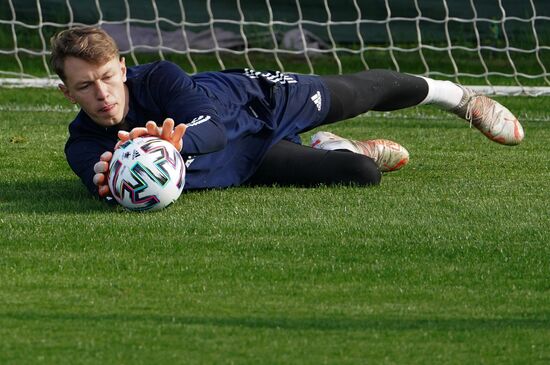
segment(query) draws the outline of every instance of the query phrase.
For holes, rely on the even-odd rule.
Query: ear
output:
[[[61,92],[62,92],[66,99],[70,101],[71,103],[76,104],[76,100],[72,97],[68,88],[63,84],[58,84],[58,86]]]
[[[125,64],[125,59],[124,57],[120,57],[120,61],[119,59],[122,74],[122,78],[123,82],[126,82],[127,80],[127,75],[126,77],[127,72],[127,68]]]

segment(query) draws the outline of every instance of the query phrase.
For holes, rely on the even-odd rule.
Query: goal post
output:
[[[48,64],[50,36],[59,30],[80,25],[95,25],[103,28],[114,37],[129,64],[145,63],[157,59],[168,59],[180,64],[188,73],[237,67],[317,74],[346,73],[375,68],[384,68],[441,79],[447,79],[477,88],[488,94],[526,95],[550,95],[550,2],[545,0],[217,0],[4,0],[0,4],[0,86],[52,86],[58,82]]]

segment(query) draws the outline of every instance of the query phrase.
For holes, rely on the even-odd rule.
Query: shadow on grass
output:
[[[355,319],[339,318],[278,318],[220,317],[173,316],[167,315],[145,314],[87,314],[65,313],[50,313],[22,312],[14,313],[8,312],[0,314],[1,319],[44,322],[49,321],[77,321],[98,323],[103,322],[113,327],[125,322],[155,322],[161,324],[186,325],[205,325],[217,327],[239,327],[257,329],[309,330],[324,331],[337,331],[388,330],[393,331],[408,330],[461,331],[519,329],[541,329],[548,330],[548,317],[547,313],[541,313],[539,318],[501,318],[495,319],[485,318],[415,319],[393,318],[359,318]]]
[[[64,178],[53,180],[28,180],[21,182],[14,181],[6,182],[0,182],[0,212],[9,213],[21,213],[25,212],[46,213],[72,213],[96,211],[104,210],[108,209],[108,205],[92,198],[79,181],[74,179]]]

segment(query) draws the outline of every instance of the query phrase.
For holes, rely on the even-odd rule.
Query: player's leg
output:
[[[353,117],[371,110],[382,111],[387,111],[425,104],[432,104],[452,112],[471,123],[491,140],[503,144],[512,145],[520,143],[524,136],[523,129],[513,114],[506,108],[495,101],[449,81],[441,81],[423,77],[404,74],[388,70],[370,70],[349,75],[323,76],[321,78],[329,90],[331,98],[331,104],[327,116],[322,124],[327,124]]]
[[[259,185],[302,186],[309,187],[321,185],[333,185],[337,184],[366,186],[380,184],[381,175],[374,160],[362,154],[351,153],[347,151],[325,151],[294,143],[286,140],[282,140],[270,148],[258,169],[254,174],[245,184],[254,186]]]
[[[385,70],[372,70],[354,74],[331,76],[320,76],[330,94],[331,101],[327,116],[321,124],[328,124],[357,116],[370,110],[387,111],[400,109],[417,105],[423,101],[428,93],[428,85],[424,79],[406,74]],[[395,171],[404,166],[409,160],[409,153],[404,147],[393,141],[381,139],[359,141],[343,138],[329,132],[320,131],[313,135],[311,141],[311,146],[317,149],[330,150],[347,150],[374,158],[381,172]]]
[[[462,90],[462,96],[458,104],[454,103],[446,107],[447,109],[470,123],[470,126],[474,126],[490,139],[498,143],[506,145],[517,145],[524,139],[524,130],[516,117],[505,107],[494,100],[462,86],[453,84]],[[430,104],[441,105],[441,94],[446,86],[438,86],[445,82],[431,79],[426,79],[430,87],[430,91],[423,104]]]
[[[428,96],[428,83],[422,78],[387,70],[375,70],[343,75],[320,76],[329,91],[331,100],[329,110],[323,124],[327,124],[351,118],[371,110],[380,111],[390,111],[418,105]]]
[[[311,147],[323,150],[333,150],[348,151],[364,155],[373,159],[381,172],[388,172],[398,170],[407,164],[409,160],[409,153],[405,148],[396,142],[385,139],[378,139],[359,141],[344,138],[336,135],[330,132],[321,131],[314,134],[311,139]]]

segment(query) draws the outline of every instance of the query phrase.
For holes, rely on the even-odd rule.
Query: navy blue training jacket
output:
[[[97,125],[82,109],[69,126],[69,138],[65,147],[65,153],[69,164],[91,193],[97,196],[97,188],[93,183],[93,167],[103,152],[114,150],[119,129],[130,130],[135,127],[143,127],[147,121],[152,120],[160,124],[168,117],[173,118],[177,124],[184,123],[188,126],[183,139],[182,155],[186,161],[187,169],[185,189],[193,189],[236,186],[246,181],[256,170],[268,149],[280,140],[285,139],[300,143],[298,134],[319,125],[326,117],[330,103],[328,90],[319,77],[275,72],[260,72],[249,69],[199,73],[191,77],[175,64],[165,61],[128,68],[126,84],[129,90],[129,110],[122,124],[107,128]]]

